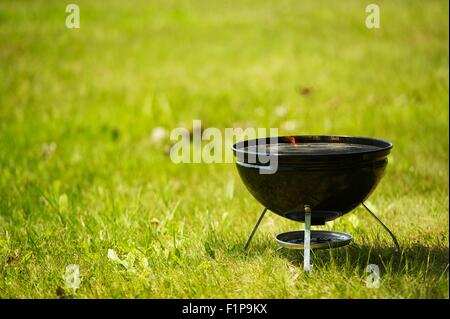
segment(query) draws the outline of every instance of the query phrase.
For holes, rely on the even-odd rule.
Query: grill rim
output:
[[[272,154],[265,152],[249,151],[245,149],[250,143],[258,145],[265,145],[272,144],[269,137],[246,140],[235,143],[232,147],[233,153],[237,159],[237,164],[249,164],[257,167],[270,165],[270,160],[276,157],[279,163],[286,165],[290,165],[299,164],[306,168],[311,166],[325,168],[330,165],[333,167],[345,166],[350,167],[356,165],[361,166],[361,164],[371,165],[375,161],[382,160],[388,156],[393,146],[392,142],[380,139],[363,136],[335,135],[292,135],[299,143],[345,143],[367,145],[379,147],[373,150],[360,150],[351,152],[339,153],[335,152],[322,154],[318,153],[290,153]],[[276,143],[288,143],[288,136],[271,137],[276,139]],[[254,161],[250,161],[248,157],[252,157]]]
[[[337,135],[295,135],[289,136],[285,135],[283,136],[271,137],[276,138],[278,143],[289,143],[288,137],[293,137],[297,140],[299,140],[299,144],[304,143],[344,143],[366,145],[375,146],[379,148],[375,150],[357,151],[342,153],[343,154],[335,153],[316,154],[312,153],[292,153],[270,154],[280,157],[331,157],[361,154],[372,154],[390,150],[394,147],[391,142],[381,139],[363,136]],[[248,146],[249,142],[256,141],[256,145],[270,145],[270,137],[266,137],[262,138],[253,139],[236,142],[232,147],[234,154],[241,153],[252,155],[268,155],[271,153],[263,152],[265,153],[260,152],[246,151],[243,148]]]

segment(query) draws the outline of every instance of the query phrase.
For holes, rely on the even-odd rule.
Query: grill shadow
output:
[[[356,269],[364,273],[367,265],[374,264],[378,266],[381,272],[382,277],[384,272],[393,275],[411,274],[424,275],[438,277],[448,270],[449,256],[449,250],[445,247],[432,247],[415,244],[403,247],[399,253],[395,252],[392,246],[357,245],[353,243],[348,246],[334,249],[314,251],[312,257],[315,268],[323,270],[332,267],[345,271],[347,270],[352,273]],[[302,268],[303,254],[301,250],[294,250],[282,249],[277,251],[279,255],[285,258],[293,265]]]

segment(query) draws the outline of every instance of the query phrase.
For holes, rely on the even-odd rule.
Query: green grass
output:
[[[212,298],[216,297],[313,298],[449,298],[448,111],[448,1],[378,1],[381,11],[381,29],[372,30],[365,28],[365,1],[197,1],[77,1],[81,11],[81,30],[65,29],[65,2],[55,1],[0,1],[0,298],[130,298],[159,297]],[[191,125],[193,119],[201,119],[206,127],[280,127],[280,134],[337,134],[375,136],[395,143],[386,175],[370,199],[382,220],[396,233],[402,247],[401,255],[394,255],[389,236],[361,207],[332,224],[333,229],[351,233],[355,240],[349,247],[314,253],[314,272],[309,277],[302,272],[302,254],[277,249],[273,236],[279,232],[297,229],[303,226],[271,214],[263,222],[247,254],[241,249],[262,208],[244,188],[233,164],[174,164],[169,161],[165,143],[154,144],[150,137],[154,126],[172,128]],[[75,294],[66,287],[64,279],[67,264],[79,264],[82,282]],[[382,283],[379,289],[365,288],[365,267],[372,262],[380,266]],[[108,249],[113,249],[122,260],[129,255],[126,267],[107,258]],[[273,115],[273,108],[284,105],[287,115]],[[310,94],[298,94],[304,88],[310,88]]]

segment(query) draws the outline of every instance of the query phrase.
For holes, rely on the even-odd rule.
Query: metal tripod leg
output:
[[[394,243],[395,248],[394,248],[396,252],[398,252],[400,251],[400,247],[396,237],[390,230],[375,214],[363,203],[361,203],[364,208],[378,221],[389,234],[391,237]]]
[[[311,234],[311,210],[309,206],[305,205],[305,219],[304,240],[304,271],[309,272],[312,270],[312,266],[310,260],[310,254],[311,248],[310,250]]]
[[[244,250],[248,250],[247,249],[256,231],[259,226],[260,223],[265,215],[267,211],[267,208],[264,208],[252,231],[244,247]]]

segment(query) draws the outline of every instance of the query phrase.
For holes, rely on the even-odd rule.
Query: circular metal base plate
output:
[[[325,249],[338,247],[348,245],[352,240],[352,236],[348,234],[340,232],[331,231],[311,230],[311,249]],[[304,231],[302,230],[300,231],[294,231],[282,233],[277,235],[276,239],[279,245],[291,249],[304,249]]]

